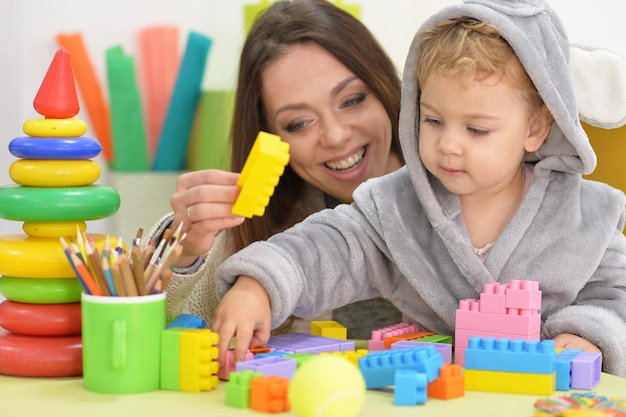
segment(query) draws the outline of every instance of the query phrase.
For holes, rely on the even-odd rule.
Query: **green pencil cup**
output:
[[[166,312],[165,293],[132,297],[113,297],[88,295],[83,293],[81,298],[83,355],[83,371],[84,387],[90,391],[115,394],[136,393],[158,390],[160,385],[160,346],[161,332],[165,327]]]

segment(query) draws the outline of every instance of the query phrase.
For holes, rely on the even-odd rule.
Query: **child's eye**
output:
[[[472,135],[479,136],[483,136],[488,134],[489,132],[488,130],[471,127],[468,127],[467,129]]]
[[[365,94],[360,94],[356,96],[349,99],[345,101],[342,105],[343,108],[349,108],[355,106],[359,104],[365,100],[366,96]]]
[[[440,126],[444,124],[439,120],[434,118],[429,117],[425,117],[423,120],[423,123],[426,124],[430,124],[434,126]]]

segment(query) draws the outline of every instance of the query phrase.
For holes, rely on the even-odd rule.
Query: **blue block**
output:
[[[395,371],[403,369],[414,370],[426,374],[428,383],[439,377],[439,370],[443,365],[443,360],[442,355],[435,350],[433,345],[401,349],[377,351],[371,352],[357,360],[366,384],[367,389],[389,386],[393,385],[395,381]]]
[[[554,341],[550,340],[541,341],[503,338],[497,339],[493,337],[483,338],[479,336],[472,336],[468,342],[468,346],[465,351],[465,369],[486,370],[495,371],[540,374],[552,374],[555,370],[556,352],[554,346]]]
[[[427,397],[427,385],[428,383],[426,374],[414,370],[400,369],[395,372],[394,383],[395,383],[394,394],[394,405],[410,405],[425,404]]]
[[[206,321],[193,314],[180,314],[177,318],[165,327],[168,328],[173,328],[177,327],[191,329],[189,328],[206,329]]]
[[[581,349],[563,349],[556,357],[555,363],[556,371],[556,390],[563,391],[569,391],[571,388],[571,365],[573,360],[578,354],[584,351]]]

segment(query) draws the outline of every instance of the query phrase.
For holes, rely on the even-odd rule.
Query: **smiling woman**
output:
[[[225,258],[253,242],[266,239],[322,209],[352,201],[352,192],[364,181],[394,171],[403,165],[397,131],[400,102],[400,80],[393,63],[366,27],[351,15],[323,0],[277,1],[261,13],[251,29],[242,49],[232,127],[231,172],[208,170],[185,173],[178,179],[176,191],[171,199],[173,211],[158,223],[143,242],[162,236],[166,229],[183,222],[186,235],[184,249],[167,292],[169,314],[194,313],[210,321],[218,301],[215,289],[214,271]],[[263,216],[245,220],[231,214],[231,207],[239,192],[236,181],[259,131],[267,131],[278,135],[290,145],[290,161]],[[386,300],[374,299],[327,313],[318,319],[337,320],[348,328],[348,337],[368,339],[371,331],[402,321],[398,310]],[[279,331],[307,331],[308,322],[291,319]]]

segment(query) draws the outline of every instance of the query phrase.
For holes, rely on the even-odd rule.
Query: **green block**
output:
[[[238,372],[231,372],[229,375],[229,380],[225,385],[225,404],[237,408],[250,408],[250,398],[251,380],[258,377],[263,377],[262,373],[252,371],[251,369]]]
[[[303,352],[301,353],[296,353],[283,355],[284,358],[291,358],[296,360],[296,366],[300,368],[301,364],[308,360],[313,358],[314,357],[319,356],[312,354]]]
[[[180,333],[188,329],[183,328],[177,328],[172,328],[164,329],[161,333],[161,363],[160,388],[164,390],[169,390],[180,391]]]
[[[422,342],[439,343],[452,344],[452,336],[440,335],[434,334],[436,335],[427,336],[417,339],[416,341]]]

